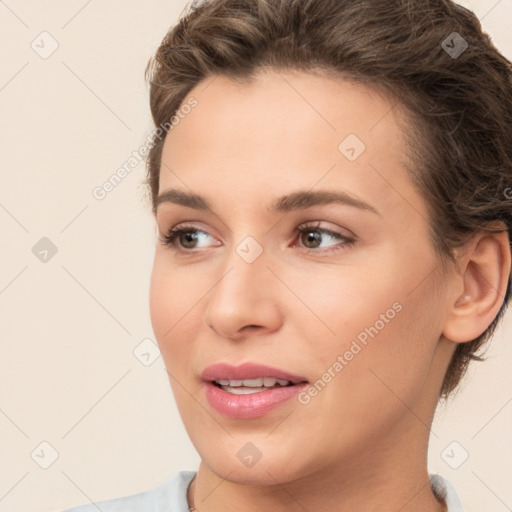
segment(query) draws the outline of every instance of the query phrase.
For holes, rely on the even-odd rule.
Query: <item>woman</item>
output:
[[[508,303],[511,261],[509,236],[512,208],[506,191],[512,176],[512,91],[510,62],[495,49],[473,13],[446,0],[213,0],[194,4],[166,36],[147,70],[151,86],[151,109],[156,128],[148,160],[148,180],[158,232],[150,294],[151,320],[184,425],[202,460],[197,472],[182,471],[151,491],[74,508],[72,512],[128,510],[177,511],[348,511],[455,512],[464,510],[453,486],[440,475],[429,475],[426,463],[430,428],[438,401],[451,395],[477,351],[491,337]]]

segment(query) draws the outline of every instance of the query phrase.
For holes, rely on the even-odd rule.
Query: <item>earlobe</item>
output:
[[[478,233],[470,242],[467,249],[458,262],[460,274],[454,282],[457,287],[452,300],[445,323],[443,334],[445,338],[457,343],[468,342],[480,336],[492,322],[498,313],[504,300],[511,269],[511,257],[508,233],[504,231],[499,233]],[[463,288],[460,292],[461,280]]]

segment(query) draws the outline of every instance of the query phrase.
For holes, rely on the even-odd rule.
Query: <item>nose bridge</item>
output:
[[[254,298],[262,287],[257,285],[263,283],[266,279],[266,274],[270,273],[266,265],[268,262],[267,254],[262,245],[252,236],[245,236],[239,243],[235,244],[230,248],[223,266],[223,277],[215,288],[218,293],[222,295],[226,294],[229,300],[231,293],[240,300],[246,299],[249,301]]]
[[[237,337],[240,330],[247,326],[257,326],[272,330],[278,327],[279,319],[279,309],[276,304],[275,289],[269,285],[269,279],[276,279],[267,267],[269,260],[261,244],[253,236],[246,236],[242,241],[230,247],[222,266],[222,275],[211,291],[205,313],[205,322],[219,334],[232,338]]]

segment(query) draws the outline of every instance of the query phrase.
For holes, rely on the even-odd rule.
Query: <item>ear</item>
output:
[[[460,272],[454,280],[453,293],[443,332],[444,337],[456,343],[471,341],[481,335],[492,322],[497,315],[504,301],[511,268],[511,252],[508,234],[504,225],[500,222],[499,226],[506,230],[498,233],[477,233],[466,246],[465,253],[458,257],[458,267]]]

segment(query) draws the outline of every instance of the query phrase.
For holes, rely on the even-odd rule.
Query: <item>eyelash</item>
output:
[[[311,232],[315,232],[331,236],[339,239],[343,241],[342,245],[335,246],[325,249],[313,249],[305,247],[301,248],[307,252],[326,253],[335,252],[346,249],[354,244],[356,240],[327,229],[319,228],[319,224],[313,225],[310,224],[306,225],[302,225],[296,228],[295,232],[298,236]],[[160,240],[163,245],[168,246],[169,249],[178,252],[193,252],[195,249],[177,248],[177,242],[182,233],[207,233],[188,224],[181,224],[169,230],[166,235],[160,236]]]

